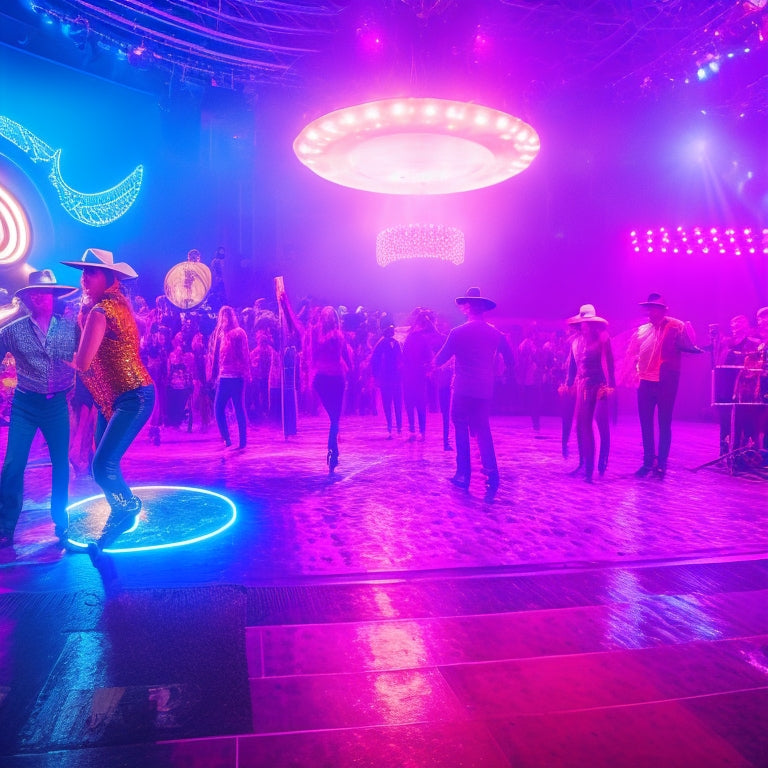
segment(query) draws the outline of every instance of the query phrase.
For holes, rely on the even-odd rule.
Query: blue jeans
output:
[[[120,467],[120,461],[133,441],[150,418],[155,400],[155,385],[147,385],[126,392],[119,396],[114,404],[112,417],[107,421],[99,411],[96,428],[96,448],[92,464],[93,477],[97,484],[101,487],[112,510],[119,514],[129,507],[133,505],[133,494],[124,479]]]
[[[244,377],[219,377],[214,403],[214,411],[217,424],[222,438],[227,446],[231,443],[226,416],[226,408],[228,401],[232,400],[238,426],[239,440],[239,447],[245,448],[247,436],[246,427],[246,420],[244,404]]]
[[[49,396],[16,390],[13,398],[8,436],[7,450],[0,479],[0,530],[12,535],[21,512],[23,503],[23,479],[34,435],[39,428],[48,445],[52,469],[51,515],[56,526],[66,530],[68,518],[66,510],[68,500],[69,460],[68,454],[70,433],[69,411],[65,391]]]
[[[498,469],[489,421],[491,400],[454,394],[451,413],[455,431],[457,472],[456,477],[468,482],[471,474],[470,443],[470,433],[477,437],[484,473],[490,478],[498,479]]]

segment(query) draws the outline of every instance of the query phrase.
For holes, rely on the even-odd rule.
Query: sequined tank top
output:
[[[91,311],[102,311],[106,319],[106,328],[103,340],[88,370],[82,373],[83,381],[93,397],[96,404],[106,419],[111,417],[114,403],[119,396],[134,389],[152,384],[152,380],[139,355],[139,332],[128,301],[120,292],[108,292],[105,296]]]

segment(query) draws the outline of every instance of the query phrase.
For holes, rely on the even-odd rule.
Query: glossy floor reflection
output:
[[[721,466],[689,472],[712,457],[716,425],[676,424],[671,470],[663,482],[633,478],[638,456],[638,426],[630,420],[617,424],[607,476],[591,486],[568,474],[576,462],[560,456],[559,424],[552,419],[536,434],[524,419],[497,419],[494,425],[503,483],[495,503],[483,503],[481,476],[465,495],[447,484],[454,458],[435,436],[424,443],[388,440],[377,419],[348,419],[343,425],[341,466],[331,480],[323,466],[325,421],[303,419],[298,436],[287,441],[269,428],[252,429],[246,451],[225,451],[213,434],[169,432],[159,448],[140,438],[126,458],[125,473],[137,485],[192,485],[231,497],[238,508],[237,522],[215,537],[176,549],[115,554],[97,571],[86,557],[57,549],[45,508],[48,472],[40,445],[27,475],[27,498],[14,549],[0,551],[0,761],[5,766],[490,766],[628,766],[768,766],[768,528],[765,481]],[[185,492],[149,498],[144,524],[122,544],[210,527],[218,512]],[[73,478],[73,500],[95,494],[92,480]],[[96,512],[72,517],[84,534],[99,527]]]

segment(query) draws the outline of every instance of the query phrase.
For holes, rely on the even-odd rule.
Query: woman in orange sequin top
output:
[[[94,559],[123,533],[133,527],[141,510],[141,500],[133,494],[123,477],[120,465],[123,456],[150,416],[154,405],[155,389],[151,378],[139,356],[139,332],[129,301],[121,291],[121,280],[138,276],[129,265],[123,262],[115,263],[110,252],[89,248],[79,262],[61,262],[82,270],[83,304],[78,321],[83,333],[73,362],[98,407],[95,451],[92,464],[93,477],[104,492],[112,510],[97,542],[89,546],[89,552]]]

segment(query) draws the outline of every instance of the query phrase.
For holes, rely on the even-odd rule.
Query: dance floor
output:
[[[498,417],[492,422],[503,482],[493,503],[483,501],[483,477],[478,470],[467,493],[450,485],[456,454],[443,450],[437,414],[428,414],[427,441],[387,440],[381,417],[345,417],[340,437],[341,463],[332,479],[325,468],[326,419],[301,416],[298,435],[287,439],[270,427],[250,428],[247,449],[224,449],[217,435],[166,429],[158,447],[142,433],[124,461],[124,473],[146,504],[137,528],[120,538],[98,571],[86,556],[57,549],[46,507],[50,478],[44,446],[36,444],[26,476],[25,505],[13,549],[0,550],[0,760],[3,766],[369,766],[564,767],[570,768],[768,766],[768,484],[744,467],[702,466],[717,456],[718,426],[677,422],[666,480],[633,477],[641,461],[639,426],[631,416],[613,426],[610,466],[591,486],[572,474],[577,459],[561,457],[559,420],[544,418],[539,433],[522,417]],[[71,480],[71,538],[88,540],[107,512],[89,476]]]

